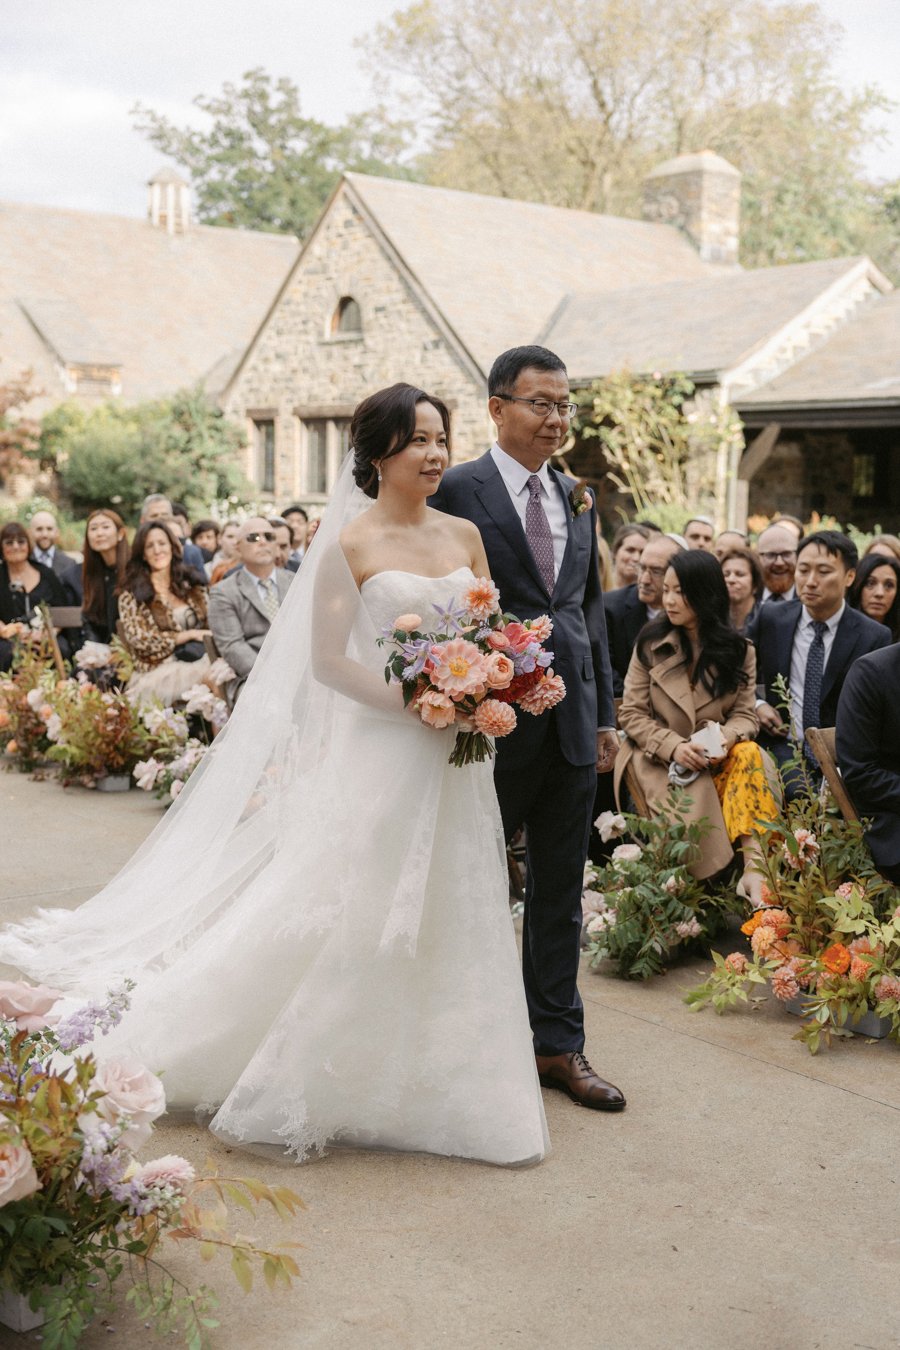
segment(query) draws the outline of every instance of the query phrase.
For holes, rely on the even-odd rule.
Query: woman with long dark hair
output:
[[[119,610],[127,644],[135,660],[135,671],[126,688],[141,702],[157,698],[167,705],[178,701],[189,688],[206,680],[211,664],[204,651],[203,639],[207,634],[207,591],[199,576],[183,563],[180,543],[164,521],[147,520],[137,529],[119,593]]]
[[[0,670],[9,670],[14,654],[14,641],[28,635],[31,621],[40,604],[45,603],[52,606],[67,606],[69,598],[60,580],[52,569],[31,559],[31,543],[26,530],[18,521],[5,524],[0,531]],[[69,655],[70,647],[61,638],[61,645],[64,655]],[[77,630],[71,635],[77,638]]]
[[[115,511],[105,507],[93,510],[86,520],[83,550],[83,628],[86,639],[101,643],[109,643],[115,635],[118,618],[118,588],[122,585],[129,556],[129,550],[124,523]]]
[[[628,736],[616,762],[616,791],[630,763],[653,811],[672,806],[672,793],[678,791],[690,822],[706,817],[713,827],[701,844],[701,856],[690,868],[699,879],[713,876],[730,863],[736,840],[743,851],[744,873],[737,890],[756,904],[761,901],[763,878],[753,865],[759,854],[759,821],[772,821],[777,809],[760,749],[753,739],[759,729],[755,706],[755,653],[751,643],[735,631],[730,622],[729,595],[718,560],[710,552],[681,550],[671,558],[663,583],[663,613],[642,629],[627,675],[618,722]],[[691,740],[692,734],[709,724],[719,723],[724,744],[721,754],[709,753]]]
[[[857,567],[855,579],[850,589],[848,598],[850,605],[867,616],[886,626],[891,630],[894,642],[900,640],[900,560],[879,552],[871,552],[864,556]]]

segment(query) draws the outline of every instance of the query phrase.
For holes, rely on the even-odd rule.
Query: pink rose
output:
[[[438,691],[432,690],[426,690],[415,700],[415,707],[423,723],[438,729],[446,728],[454,722],[456,714],[455,706],[448,696]]]
[[[101,1062],[98,1066],[92,1086],[106,1094],[97,1101],[97,1113],[110,1124],[127,1123],[129,1127],[121,1137],[121,1143],[134,1153],[149,1138],[153,1121],[164,1113],[166,1107],[165,1092],[161,1080],[133,1057],[124,1056]]]
[[[489,689],[505,689],[510,685],[515,673],[515,668],[510,658],[499,653],[495,653],[486,660],[486,682]]]
[[[0,1206],[26,1198],[36,1192],[40,1185],[30,1152],[26,1147],[10,1143],[0,1143]]]
[[[183,781],[179,780],[174,780],[170,788],[170,797],[173,802],[179,795],[186,784]]]
[[[492,630],[487,637],[486,641],[491,648],[496,651],[503,650],[509,647],[509,641],[504,632],[499,630]]]
[[[142,1165],[133,1173],[131,1179],[148,1188],[167,1186],[178,1192],[183,1194],[196,1177],[195,1170],[188,1161],[177,1155],[166,1155]]]
[[[62,993],[43,985],[31,986],[24,983],[2,981],[0,985],[0,1016],[16,1021],[17,1031],[34,1032],[56,1024],[60,1019],[60,1014],[49,1015],[54,1004],[63,997]]]
[[[407,613],[397,617],[394,622],[393,627],[396,630],[401,630],[408,633],[419,629],[422,622],[422,617],[414,613]]]
[[[533,642],[537,640],[534,634],[519,622],[512,622],[505,626],[504,632],[509,646],[515,654],[521,654]]]

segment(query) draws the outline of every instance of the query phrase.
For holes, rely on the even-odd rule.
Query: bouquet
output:
[[[494,740],[512,732],[518,722],[513,704],[536,717],[559,703],[565,695],[565,684],[552,668],[553,653],[543,647],[552,632],[552,621],[545,615],[522,622],[500,610],[499,590],[490,579],[477,578],[463,595],[461,605],[433,606],[440,626],[436,632],[423,632],[421,615],[401,614],[378,641],[394,646],[385,670],[386,682],[402,683],[405,707],[415,710],[425,724],[440,729],[455,725],[459,729],[449,763],[459,766],[492,758]]]
[[[15,1292],[46,1317],[42,1340],[52,1350],[73,1348],[119,1275],[127,1269],[135,1284],[126,1296],[142,1318],[153,1318],[159,1331],[168,1332],[181,1322],[187,1344],[195,1350],[207,1342],[215,1299],[208,1289],[191,1291],[173,1278],[159,1260],[162,1238],[196,1241],[205,1260],[227,1251],[237,1280],[246,1291],[252,1282],[252,1263],[259,1262],[268,1285],[288,1286],[299,1269],[287,1252],[261,1249],[250,1239],[228,1235],[226,1198],[252,1211],[254,1203],[266,1200],[284,1220],[303,1202],[288,1188],[266,1186],[253,1179],[197,1175],[188,1161],[172,1154],[142,1163],[135,1156],[151,1137],[154,1122],[166,1109],[162,1081],[133,1057],[100,1059],[82,1048],[117,1024],[128,1009],[131,983],[110,991],[105,1001],[83,1005],[63,1020],[56,1009],[61,994],[42,985],[0,982],[0,1293]]]

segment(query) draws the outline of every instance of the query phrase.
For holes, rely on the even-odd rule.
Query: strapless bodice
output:
[[[374,625],[380,631],[392,624],[397,617],[404,614],[415,613],[421,616],[423,630],[428,631],[436,626],[437,618],[433,610],[436,604],[444,607],[454,601],[460,602],[464,590],[474,578],[471,568],[465,565],[442,577],[428,577],[400,570],[387,570],[377,573],[362,583],[361,596]]]

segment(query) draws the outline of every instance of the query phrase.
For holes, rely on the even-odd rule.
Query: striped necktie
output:
[[[261,585],[265,593],[263,604],[270,620],[274,620],[279,608],[279,602],[276,584],[274,577],[270,577],[261,581]]]

